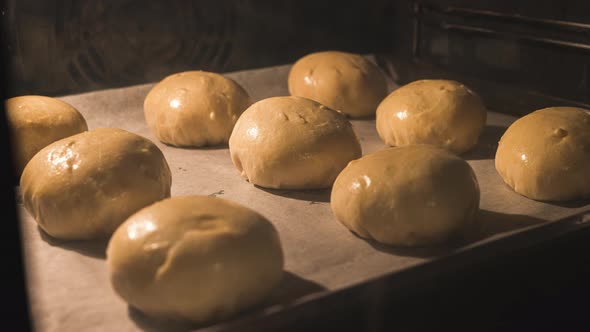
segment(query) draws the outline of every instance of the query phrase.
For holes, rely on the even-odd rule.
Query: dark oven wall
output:
[[[480,93],[489,107],[496,110],[521,116],[541,107],[569,105],[590,108],[590,1],[584,0],[492,0],[485,1],[459,0],[395,0],[393,24],[395,33],[395,49],[393,55],[382,60],[401,84],[422,78],[453,78],[467,83]]]
[[[60,95],[158,81],[167,75],[179,71],[197,69],[222,72],[288,63],[311,51],[334,49],[363,53],[391,51],[393,42],[391,22],[393,3],[386,0],[332,2],[309,0],[275,1],[271,0],[229,1],[225,0],[203,1],[122,0],[118,1],[34,0],[9,0],[4,2],[4,30],[8,44],[4,49],[11,77],[9,84],[8,96],[27,94]]]
[[[376,53],[381,66],[400,84],[423,78],[451,78],[464,82],[482,95],[487,106],[493,110],[519,115],[547,106],[568,105],[590,108],[590,1],[582,0],[421,0],[319,1],[315,0],[169,1],[155,0],[85,1],[63,0],[6,0],[4,4],[3,28],[8,45],[4,48],[10,75],[8,95],[33,94],[60,95],[157,81],[174,72],[195,69],[223,72],[288,63],[311,51],[335,49],[361,53]]]

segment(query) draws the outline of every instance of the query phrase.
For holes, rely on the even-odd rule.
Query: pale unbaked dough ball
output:
[[[388,89],[384,73],[374,64],[360,55],[350,53],[334,51],[324,51],[310,54],[299,59],[291,68],[288,79],[288,86],[291,95],[305,97],[319,102],[333,109],[339,110],[352,117],[364,117],[374,115],[378,105],[387,94]]]
[[[330,187],[338,174],[349,162],[361,156],[361,146],[351,124],[344,115],[314,101],[305,98],[304,97],[272,97],[255,103],[243,113],[236,124],[229,141],[229,147],[232,160],[237,169],[241,172],[241,176],[256,185],[269,188],[290,189],[316,189]]]
[[[171,174],[167,163],[161,151],[150,141],[142,137],[120,129],[108,128],[101,128],[68,137],[50,144],[33,157],[25,168],[21,178],[20,185],[25,207],[44,231],[53,237],[68,240],[95,239],[109,236],[123,221],[133,213],[147,205],[170,196]]]
[[[216,73],[200,71],[188,71],[170,75],[154,86],[148,94],[144,102],[144,113],[147,124],[151,130],[159,140],[167,144],[182,147],[196,147],[220,145],[227,143],[235,123],[240,115],[251,103],[250,99],[246,91],[238,84],[232,80]]]
[[[586,198],[590,197],[590,111],[578,108],[568,107],[552,107],[536,111],[517,120],[509,127],[500,140],[496,154],[495,165],[498,172],[506,183],[518,193],[535,200],[562,201]]]
[[[88,130],[87,123],[81,114],[69,104],[58,99],[44,96],[29,95],[10,98],[5,101],[5,107],[8,123],[13,139],[13,153],[15,160],[16,174],[20,175],[25,166],[33,156],[43,148],[53,142],[66,137],[83,132]]]
[[[139,211],[122,224],[113,235],[107,248],[107,262],[112,286],[119,295],[132,306],[150,315],[165,318],[188,320],[199,323],[218,321],[259,303],[278,285],[283,273],[283,255],[278,235],[272,224],[255,211],[223,199],[203,196],[186,196],[171,198],[154,204]]]
[[[412,144],[430,144],[442,147],[458,154],[468,151],[476,145],[486,121],[487,111],[478,95],[459,82],[447,80],[419,80],[401,87],[393,92],[383,100],[377,109],[376,120],[376,126],[378,134],[385,143],[392,146],[400,146]]]
[[[467,230],[470,223],[474,222],[479,206],[480,195],[478,183],[473,171],[467,162],[444,149],[429,145],[411,145],[382,150],[350,163],[337,178],[332,189],[331,200],[332,210],[338,220],[353,232],[364,238],[373,239],[381,243],[398,246],[426,246],[440,244]]]

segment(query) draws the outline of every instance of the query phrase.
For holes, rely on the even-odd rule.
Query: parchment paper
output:
[[[505,129],[515,118],[491,112],[478,148],[465,156],[475,170],[481,189],[480,230],[475,230],[471,236],[471,241],[462,246],[428,249],[404,250],[387,247],[359,239],[334,219],[329,206],[329,190],[306,192],[266,190],[255,187],[241,178],[232,164],[227,147],[203,149],[184,149],[169,147],[159,142],[146,127],[143,116],[143,101],[152,84],[62,97],[83,113],[91,129],[102,127],[116,127],[125,129],[151,139],[162,149],[173,173],[172,195],[214,195],[241,203],[264,214],[278,229],[284,250],[287,273],[281,286],[263,308],[275,305],[274,309],[312,293],[327,292],[358,283],[394,271],[398,271],[459,250],[466,250],[481,243],[542,223],[590,210],[590,206],[582,203],[565,205],[546,204],[527,199],[515,193],[505,185],[494,169],[493,159],[497,142]],[[37,331],[100,331],[185,330],[190,326],[153,320],[130,308],[112,290],[109,283],[104,256],[105,243],[72,242],[66,243],[50,239],[38,229],[35,222],[20,204],[23,231],[27,282],[34,325]],[[286,85],[289,66],[277,67],[226,74],[244,86],[254,100],[288,94]],[[386,147],[376,134],[374,120],[354,120],[353,125],[361,139],[364,155]]]

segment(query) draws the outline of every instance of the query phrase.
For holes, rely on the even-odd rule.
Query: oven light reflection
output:
[[[70,168],[74,170],[79,168],[80,161],[77,157],[74,151],[70,148],[66,148],[65,150],[55,150],[50,153],[49,154],[47,159],[54,167],[64,169]]]
[[[403,120],[407,118],[408,116],[407,111],[403,110],[405,111],[397,112],[396,114],[397,118],[401,120]]]
[[[179,108],[180,104],[180,101],[178,99],[175,99],[171,100],[169,104],[170,106],[171,107],[176,109]]]
[[[362,188],[363,189],[369,188],[372,182],[370,177],[366,175],[363,175],[360,180],[355,180],[351,185],[350,190],[353,191],[357,191]]]
[[[247,130],[247,135],[249,139],[254,140],[258,137],[259,132],[257,127],[252,127]]]
[[[156,226],[153,222],[149,221],[144,221],[142,222],[137,222],[130,225],[128,229],[128,238],[132,240],[144,235],[155,230]]]
[[[366,176],[368,175],[363,175],[363,179],[365,182],[365,188],[369,187],[371,185],[371,181],[370,177]]]
[[[52,151],[48,156],[48,161],[52,163],[54,166],[58,166],[74,156],[74,154],[72,150],[68,148],[64,151],[66,152],[58,151]]]

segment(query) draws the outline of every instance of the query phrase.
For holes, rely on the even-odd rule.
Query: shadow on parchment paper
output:
[[[108,243],[108,239],[95,240],[87,241],[67,241],[56,239],[47,234],[47,233],[37,225],[37,229],[43,241],[44,241],[50,245],[60,247],[64,249],[69,250],[75,251],[83,255],[95,258],[106,259],[106,250]]]
[[[527,199],[545,204],[556,206],[563,208],[575,208],[573,209],[581,208],[587,206],[589,213],[590,211],[590,198],[574,200],[570,201],[549,201],[535,200],[521,194],[517,192],[515,192],[513,188],[503,181],[503,188],[509,192],[518,194],[518,195]]]
[[[433,258],[450,254],[464,246],[483,240],[494,235],[506,232],[513,231],[530,226],[541,224],[546,222],[546,220],[525,215],[512,214],[508,214],[484,210],[480,210],[478,214],[477,221],[463,233],[458,235],[454,238],[448,244],[430,247],[418,247],[414,248],[406,247],[393,247],[378,243],[372,240],[366,240],[373,248],[382,252],[388,253],[401,256],[408,256],[424,258]]]
[[[310,204],[317,203],[325,203],[330,202],[331,188],[324,189],[310,190],[286,190],[274,189],[266,188],[255,185],[256,188],[265,191],[274,195],[300,200],[309,201]]]
[[[530,216],[517,214],[509,214],[480,209],[477,222],[472,227],[467,230],[458,241],[460,245],[467,245],[501,233],[513,231],[535,225],[538,225],[547,222],[547,220]]]
[[[376,250],[386,253],[398,256],[406,256],[422,258],[434,258],[438,256],[443,256],[451,253],[456,246],[450,245],[440,245],[428,247],[402,247],[386,245],[378,242],[374,240],[370,240],[364,239]],[[355,236],[359,236],[355,234]]]
[[[214,325],[231,325],[243,320],[256,319],[265,315],[265,308],[272,306],[284,306],[295,301],[308,294],[319,292],[325,290],[323,286],[308,280],[302,278],[290,272],[285,271],[282,280],[273,293],[270,294],[268,299],[259,305],[249,309],[223,322],[214,322],[204,325],[198,325],[185,322],[159,319],[147,316],[135,308],[128,306],[128,315],[139,328],[146,332],[159,331],[170,331],[174,332],[189,331]]]
[[[360,117],[353,117],[347,114],[345,114],[348,120],[351,121],[355,121],[357,120],[362,122],[363,121],[368,121],[372,120],[375,121],[376,119],[376,113],[370,113],[372,114],[362,116]],[[354,124],[353,125],[354,127]]]
[[[163,142],[162,143],[166,146],[172,148],[178,149],[189,150],[218,150],[229,149],[228,144],[226,143],[217,145],[209,146],[196,147],[190,146],[178,146]]]
[[[152,317],[145,314],[132,306],[128,305],[128,315],[129,317],[139,329],[148,332],[164,331],[171,332],[179,332],[192,331],[199,327],[187,322],[161,319]]]
[[[286,305],[295,301],[306,295],[322,291],[326,289],[326,288],[312,281],[302,278],[297,275],[287,271],[286,270],[280,283],[273,293],[270,295],[266,305]]]
[[[566,208],[580,208],[588,205],[589,210],[590,208],[590,198],[587,199],[570,201],[559,202],[555,201],[542,201],[543,203],[561,207]]]
[[[494,159],[498,145],[500,139],[508,127],[486,125],[483,129],[482,133],[479,138],[478,143],[473,149],[460,156],[467,160],[475,160]]]

